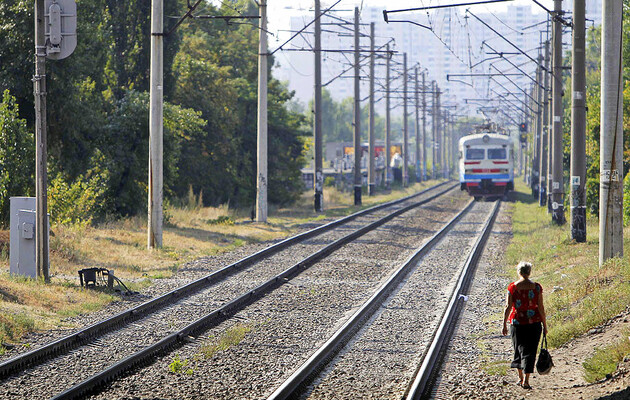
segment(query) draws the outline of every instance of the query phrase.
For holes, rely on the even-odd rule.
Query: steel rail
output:
[[[405,197],[368,208],[302,233],[292,236],[222,268],[212,273],[139,305],[121,312],[111,317],[93,324],[83,329],[54,341],[48,344],[17,356],[0,363],[0,380],[5,379],[28,368],[36,365],[79,346],[115,328],[129,323],[149,314],[154,310],[177,299],[184,298],[222,280],[236,272],[295,244],[320,234],[327,232],[340,225],[344,224],[364,215],[404,202],[446,185],[450,181],[445,181],[419,192]]]
[[[412,384],[409,387],[405,399],[410,400],[430,398],[431,380],[435,373],[441,365],[441,363],[446,345],[449,343],[453,325],[456,321],[465,300],[467,291],[475,269],[484,247],[491,232],[491,228],[497,215],[502,201],[496,201],[495,205],[483,228],[482,234],[478,238],[466,261],[465,266],[461,272],[457,285],[453,291],[449,304],[443,316],[439,326],[434,335],[430,346],[425,354]]]
[[[301,366],[277,389],[269,396],[266,400],[282,400],[294,397],[298,394],[300,388],[307,382],[340,350],[379,307],[391,292],[408,274],[420,258],[430,251],[457,222],[474,206],[475,202],[471,200],[466,207],[455,216],[435,234],[422,246],[406,259],[403,263],[388,279],[353,315],[344,325],[340,328]]]
[[[73,399],[80,398],[95,391],[102,386],[135,368],[151,363],[158,355],[163,354],[187,342],[187,338],[194,336],[218,324],[287,282],[315,263],[341,247],[398,216],[412,209],[427,203],[455,188],[458,185],[453,185],[440,192],[425,199],[403,207],[337,240],[314,253],[262,284],[198,319],[180,330],[169,335],[157,342],[117,362],[96,374],[68,389],[54,396],[52,400]]]

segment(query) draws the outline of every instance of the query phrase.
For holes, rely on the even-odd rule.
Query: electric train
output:
[[[459,140],[459,170],[461,190],[465,190],[477,200],[486,197],[504,196],[509,191],[514,189],[514,146],[513,141],[508,135],[490,132],[484,132],[465,136]]]

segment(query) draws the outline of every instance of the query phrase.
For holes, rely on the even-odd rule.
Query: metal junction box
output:
[[[44,0],[45,4],[45,19],[46,55],[48,59],[58,60],[63,59],[72,54],[76,47],[77,43],[77,8],[75,0]]]
[[[13,275],[21,275],[33,278],[36,278],[37,274],[35,259],[36,247],[35,247],[36,199],[33,197],[10,197],[10,273]]]

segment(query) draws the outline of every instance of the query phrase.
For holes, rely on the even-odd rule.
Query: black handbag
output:
[[[547,344],[546,335],[543,335],[543,339],[541,342],[541,347],[536,364],[536,369],[539,374],[542,375],[548,374],[554,365],[550,354],[547,349]]]

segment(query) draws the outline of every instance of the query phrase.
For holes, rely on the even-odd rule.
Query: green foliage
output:
[[[586,198],[587,210],[593,215],[597,215],[599,211],[599,172],[600,156],[599,152],[600,118],[601,64],[600,60],[601,46],[601,26],[588,30],[587,34],[586,53],[586,102],[587,112],[586,121],[587,125],[586,130],[586,162],[587,166],[586,177]]]
[[[34,138],[32,133],[26,128],[26,120],[19,118],[19,108],[14,97],[5,89],[0,106],[0,227],[9,224],[9,197],[14,196],[28,196],[32,194],[34,186]]]
[[[174,356],[173,360],[169,365],[169,370],[175,374],[179,374],[183,372],[187,375],[192,375],[194,371],[190,368],[185,369],[188,365],[189,364],[189,360],[184,359],[183,361],[180,357],[178,353],[177,355]]]
[[[145,210],[148,175],[148,92],[150,40],[150,1],[79,0],[78,34],[81,38],[73,55],[63,60],[47,63],[48,148],[53,194],[52,206],[60,221],[88,221],[107,213],[119,216],[138,214]],[[253,205],[256,188],[257,75],[258,30],[255,26],[189,20],[164,40],[164,194],[173,201],[186,197],[190,185],[196,193],[203,193],[204,206],[228,202],[236,207]],[[18,144],[18,148],[2,145],[0,151],[0,226],[6,218],[7,195],[31,195],[33,159],[32,133],[34,124],[32,84],[32,2],[24,0],[3,0],[0,4],[0,90],[10,88],[15,98],[3,108],[6,120],[13,121],[10,130],[3,128],[2,139]],[[303,165],[303,136],[307,135],[304,116],[286,86],[271,77],[268,90],[269,202],[284,204],[296,200],[302,189],[300,169]],[[206,12],[213,14],[234,14],[234,6],[246,14],[255,14],[258,8],[251,0],[239,0],[217,7],[207,3]],[[187,8],[185,1],[165,2],[165,15],[181,15]],[[84,201],[82,209],[71,213],[67,206],[75,201]],[[85,187],[95,189],[79,200],[78,193]],[[20,157],[9,159],[9,152],[18,151]],[[15,164],[24,160],[28,162],[28,169]],[[7,173],[13,186],[7,187]],[[274,68],[270,58],[269,72]],[[75,197],[62,200],[60,196]]]
[[[625,330],[623,338],[603,348],[598,348],[592,356],[583,362],[584,372],[585,379],[589,382],[594,382],[603,378],[615,372],[619,362],[623,360],[625,356],[630,355],[630,342],[628,339],[629,330]]]
[[[35,324],[34,320],[25,314],[21,313],[12,315],[3,312],[0,316],[0,344],[11,342],[13,342],[34,329]],[[0,346],[0,354],[4,348]],[[2,297],[2,293],[0,293],[0,298]]]
[[[230,328],[217,340],[212,343],[204,344],[201,349],[202,354],[204,355],[206,359],[212,358],[217,353],[229,349],[230,347],[238,345],[253,328],[250,326],[238,324]]]
[[[73,183],[69,183],[60,172],[50,183],[48,193],[48,204],[52,222],[59,224],[70,224],[87,225],[95,218],[102,216],[107,209],[105,205],[107,201],[105,197],[109,179],[109,172],[96,167],[87,172],[85,176],[81,175]]]
[[[623,181],[623,221],[625,227],[630,223],[630,174],[627,174]]]
[[[147,190],[149,138],[148,134],[148,93],[129,92],[118,102],[115,112],[110,116],[107,128],[107,142],[104,148],[107,152],[106,158],[111,176],[108,197],[115,200],[115,212],[124,215],[135,214],[144,210]],[[163,164],[164,193],[172,195],[179,182],[179,165],[182,145],[190,138],[200,136],[205,122],[196,111],[165,103],[164,109]]]
[[[218,218],[210,220],[207,221],[208,224],[225,225],[234,225],[235,221],[229,216],[219,216]]]

